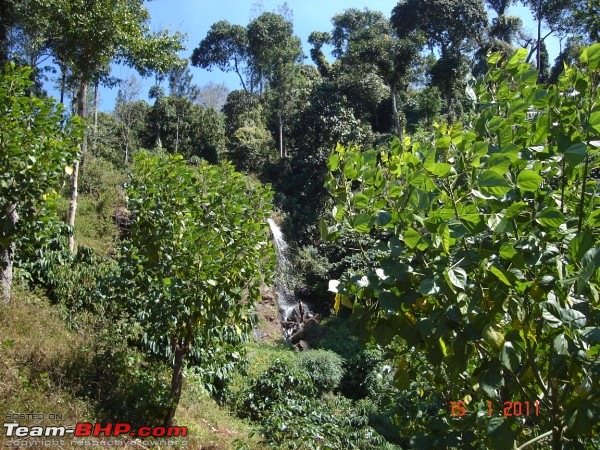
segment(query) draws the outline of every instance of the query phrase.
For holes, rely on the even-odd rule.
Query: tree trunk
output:
[[[64,105],[64,100],[66,85],[66,73],[65,69],[61,65],[61,69],[62,77],[61,75],[60,94],[60,103]]]
[[[537,61],[538,79],[538,83],[541,78],[542,74],[541,69],[541,33],[542,13],[541,8],[542,10],[542,0],[540,0],[538,4],[537,25],[537,50],[536,55]]]
[[[184,360],[189,348],[189,343],[181,344],[176,337],[173,341],[174,358],[171,388],[170,395],[170,404],[166,413],[163,425],[166,427],[171,426],[181,395],[183,380],[183,376]]]
[[[96,154],[97,145],[97,141],[98,133],[97,135],[98,121],[98,115],[99,93],[99,81],[96,79],[94,87],[94,105],[93,128],[92,154]]]
[[[15,245],[12,238],[6,246],[0,246],[0,274],[2,293],[2,297],[4,304],[9,304],[12,290],[13,270],[13,264],[15,249]],[[15,227],[18,221],[18,214],[16,210],[16,205],[13,203],[9,203],[5,211],[6,216],[10,221],[13,229]]]
[[[78,180],[80,165],[79,160],[74,167],[72,176],[71,193],[70,203],[68,212],[67,223],[71,229],[71,233],[68,239],[68,245],[71,253],[75,253],[75,241],[74,237],[75,219],[77,206],[78,188]],[[85,122],[87,114],[86,108],[87,82],[83,81],[80,84],[77,101],[77,114]],[[84,133],[81,145],[81,161],[85,160],[87,149],[87,133]]]
[[[280,157],[282,157],[287,156],[284,151],[283,138],[283,122],[281,114],[278,114],[278,123],[279,135],[279,139]]]
[[[128,162],[129,154],[128,150],[129,146],[129,142],[128,141],[129,137],[127,135],[127,137],[125,140],[125,149],[124,160],[125,166],[128,166]]]
[[[401,125],[400,118],[398,111],[396,94],[396,88],[392,86],[391,89],[392,108],[393,114],[393,120],[395,129],[395,133],[402,143],[403,140],[403,134]]]

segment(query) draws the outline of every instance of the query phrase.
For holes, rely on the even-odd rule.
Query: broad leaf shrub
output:
[[[36,229],[38,238],[47,237],[50,233],[41,230],[56,223],[55,204],[56,194],[78,158],[78,145],[84,129],[78,121],[64,118],[64,108],[52,99],[40,99],[29,94],[33,83],[30,79],[32,68],[18,67],[8,62],[0,71],[0,255],[2,259],[2,291],[10,289],[13,261],[20,251],[16,243],[20,239],[26,242],[31,231]],[[11,292],[3,292],[6,301]]]
[[[238,414],[243,417],[247,417],[257,422],[258,428],[268,445],[275,448],[296,449],[385,449],[386,442],[368,424],[368,418],[364,412],[353,407],[350,401],[342,397],[335,397],[326,401],[319,393],[307,371],[278,359],[264,373],[250,380],[248,387],[238,394]]]
[[[567,67],[556,85],[537,85],[537,72],[524,62],[526,51],[520,50],[503,63],[497,54],[489,58],[490,71],[468,94],[476,104],[476,113],[470,122],[436,126],[432,138],[393,140],[388,151],[366,151],[338,146],[327,162],[331,172],[326,184],[336,201],[332,225],[322,224],[322,234],[332,237],[345,228],[380,237],[374,247],[383,253],[376,263],[363,272],[347,272],[329,285],[336,294],[336,307],[351,306],[354,315],[361,320],[368,335],[395,352],[395,383],[401,390],[409,389],[418,372],[415,355],[422,355],[434,369],[428,380],[444,408],[439,415],[405,418],[413,445],[423,449],[443,445],[464,447],[470,445],[501,449],[528,443],[557,449],[596,445],[600,407],[600,307],[600,213],[597,181],[589,175],[597,167],[600,142],[600,43],[582,50],[578,65]],[[450,401],[464,401],[465,415],[453,417]]]
[[[134,167],[126,190],[129,210],[132,218],[127,237],[120,246],[119,264],[121,272],[114,286],[114,294],[141,328],[140,343],[150,355],[173,364],[172,404],[165,421],[170,421],[177,405],[183,365],[197,365],[209,389],[222,385],[235,362],[240,360],[239,348],[252,328],[252,304],[259,296],[259,284],[269,281],[274,264],[274,253],[269,240],[266,220],[270,215],[272,194],[269,189],[257,185],[251,186],[244,176],[234,171],[230,164],[215,166],[204,162],[194,167],[187,166],[181,155],[151,155],[141,152],[136,155]]]

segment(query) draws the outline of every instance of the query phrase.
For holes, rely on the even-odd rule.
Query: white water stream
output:
[[[268,219],[268,223],[270,227],[273,237],[273,241],[276,249],[278,264],[275,280],[275,290],[279,307],[280,319],[283,322],[293,319],[294,310],[298,305],[293,293],[293,267],[289,258],[289,247],[280,228],[272,219]]]

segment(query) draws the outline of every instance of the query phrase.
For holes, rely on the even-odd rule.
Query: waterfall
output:
[[[279,307],[280,319],[283,322],[293,320],[294,310],[298,305],[293,292],[294,288],[293,267],[289,258],[289,247],[280,228],[272,219],[268,219],[268,223],[270,227],[273,237],[273,241],[276,248],[277,260],[277,273],[275,277],[275,290]]]

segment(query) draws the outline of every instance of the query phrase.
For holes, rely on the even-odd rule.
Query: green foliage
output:
[[[298,366],[308,374],[315,388],[320,392],[326,392],[331,391],[337,388],[344,374],[344,370],[342,366],[343,359],[334,352],[325,350],[312,350],[299,353]]]
[[[600,134],[600,113],[598,109],[600,43],[581,51],[579,66],[567,68],[556,86],[536,85],[537,73],[524,61],[526,50],[517,51],[501,68],[491,69],[469,94],[477,104],[477,112],[471,123],[438,126],[432,138],[394,140],[388,151],[362,151],[339,147],[329,160],[330,176],[326,185],[336,200],[335,225],[322,227],[325,235],[335,235],[342,227],[378,237],[373,249],[382,253],[366,271],[343,274],[335,291],[353,303],[353,313],[369,335],[384,347],[396,340],[395,381],[398,388],[407,389],[418,374],[406,352],[419,352],[442,376],[429,380],[442,404],[469,397],[472,407],[460,421],[446,421],[452,410],[446,409],[444,421],[412,431],[414,445],[436,445],[436,439],[452,435],[452,441],[504,448],[552,430],[552,448],[588,443],[598,428],[592,419],[600,404],[598,377],[600,276],[600,229],[597,184],[589,175],[596,168]],[[520,420],[497,415],[506,401],[539,401],[542,413]],[[494,417],[475,412],[489,400],[493,403]],[[487,63],[493,67],[501,60],[494,54]]]
[[[306,372],[295,369],[287,363],[281,360],[276,360],[265,372],[250,382],[248,388],[240,394],[239,403],[239,412],[242,417],[248,417],[255,421],[259,420],[272,413],[276,405],[284,404],[295,401],[299,402],[308,398],[314,398],[317,392],[313,386],[311,379]]]
[[[44,226],[53,221],[56,192],[78,158],[77,144],[83,132],[76,119],[63,122],[63,108],[52,100],[35,98],[27,93],[32,84],[29,78],[31,70],[27,68],[15,68],[14,64],[8,63],[0,74],[0,166],[3,170],[0,174],[0,251],[1,255],[0,274],[4,299],[8,302],[12,279],[12,267],[16,241],[20,238],[28,239],[27,230],[38,229],[38,238],[44,235]]]
[[[298,249],[294,262],[295,273],[300,281],[312,290],[318,292],[322,292],[326,291],[326,286],[327,274],[332,267],[327,258],[320,254],[318,249],[314,246],[308,245]]]
[[[18,231],[14,224],[8,222],[8,217],[4,215],[9,204],[16,204],[21,224],[35,219],[39,210],[44,207],[44,203],[58,189],[78,157],[77,146],[82,130],[76,120],[67,120],[63,126],[63,108],[50,99],[41,99],[28,95],[27,92],[32,83],[29,79],[30,68],[18,68],[8,63],[0,74],[0,166],[4,169],[0,175],[0,211],[2,211],[2,246],[6,245]]]
[[[382,448],[384,441],[368,425],[367,417],[359,411],[354,410],[349,402],[339,398],[326,402],[316,398],[317,393],[308,374],[303,371],[299,371],[283,361],[277,360],[267,371],[251,381],[248,388],[240,393],[239,404],[239,413],[259,422],[259,428],[270,447],[294,449],[315,449],[319,448],[336,449],[358,448],[363,449]]]
[[[168,403],[168,387],[170,382],[169,369],[165,364],[146,359],[140,351],[130,346],[124,336],[131,337],[135,328],[127,320],[120,318],[104,328],[98,329],[94,334],[87,350],[88,356],[75,358],[68,369],[72,392],[92,401],[103,420],[110,421],[120,420],[124,417],[137,426],[160,423],[160,413]]]
[[[183,154],[186,158],[199,157],[214,163],[218,161],[223,151],[224,139],[224,127],[222,115],[214,110],[199,105],[184,97],[166,96],[158,99],[149,111],[148,118],[148,131],[144,145],[150,149],[159,141],[164,148],[170,152]]]
[[[78,81],[88,83],[100,74],[105,74],[106,68],[114,61],[128,64],[144,75],[152,71],[163,73],[182,62],[176,53],[182,49],[181,43],[183,36],[179,33],[170,36],[166,31],[150,32],[149,13],[140,0],[102,0],[91,3],[83,0],[56,1],[52,0],[35,0],[22,5],[24,15],[47,18],[47,24],[44,30],[50,49],[62,66],[67,66]]]
[[[87,311],[96,314],[100,317],[104,317],[108,304],[102,301],[99,292],[101,288],[100,279],[115,275],[116,268],[114,261],[97,256],[91,249],[82,246],[75,255],[68,251],[64,234],[43,242],[22,241],[23,245],[17,263],[19,269],[18,276],[32,285],[44,287],[49,298],[54,302],[62,305],[70,326],[77,328],[78,324],[74,321],[78,312]]]
[[[263,280],[268,280],[273,266],[273,253],[268,241],[266,221],[270,210],[270,191],[260,186],[250,188],[244,177],[232,169],[231,165],[213,166],[203,162],[195,168],[186,166],[182,156],[150,155],[141,153],[136,156],[134,170],[127,188],[128,206],[133,218],[127,239],[122,242],[119,262],[123,272],[117,282],[117,291],[143,329],[142,343],[152,353],[168,361],[177,352],[200,366],[211,383],[225,378],[233,363],[240,358],[236,348],[252,325],[251,305],[259,296],[258,287]]]

